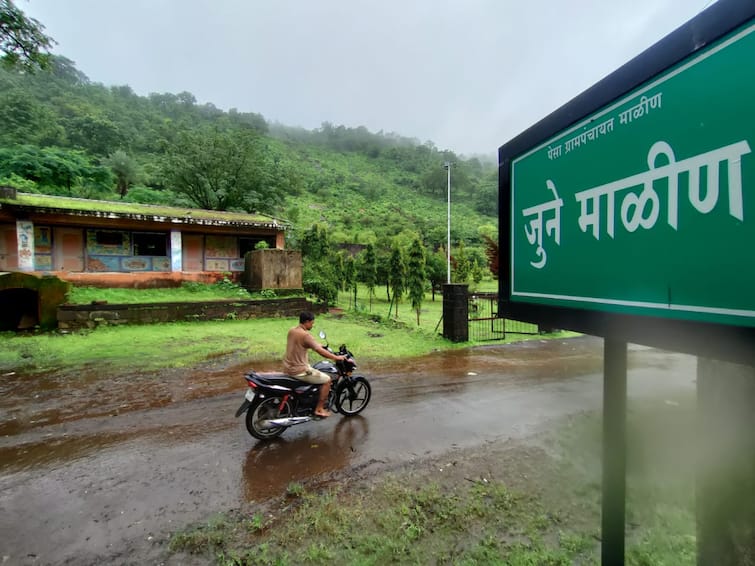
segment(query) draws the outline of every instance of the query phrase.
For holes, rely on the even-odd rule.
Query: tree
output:
[[[345,289],[344,290],[353,292],[353,305],[356,310],[357,306],[357,294],[358,290],[357,271],[356,263],[353,257],[349,255],[343,259],[343,281]]]
[[[332,252],[327,231],[325,227],[319,224],[313,224],[303,235],[301,241],[301,248],[302,254],[305,258],[317,261],[321,259],[326,259]]]
[[[488,267],[494,277],[498,279],[499,269],[499,252],[498,241],[487,235],[483,234],[482,236],[485,246],[486,254],[488,261]]]
[[[117,150],[102,162],[110,168],[116,177],[116,183],[118,192],[121,198],[125,197],[130,187],[136,182],[138,175],[138,167],[133,158],[121,150]]]
[[[374,247],[372,244],[368,244],[362,255],[359,272],[361,281],[367,286],[369,299],[370,311],[372,310],[372,298],[374,294],[374,290],[377,284],[377,259],[375,253]]]
[[[49,107],[42,104],[30,96],[28,92],[20,88],[12,88],[0,94],[0,139],[0,145],[10,146],[28,144],[41,146],[60,145],[66,142],[66,135],[64,129],[58,122],[58,117]]]
[[[332,250],[325,227],[315,223],[303,235],[301,241],[301,248],[303,259],[303,287],[305,291],[316,296],[319,301],[327,305],[334,304],[338,296],[338,291],[341,286],[335,259],[335,254]]]
[[[50,56],[49,51],[55,41],[43,33],[44,27],[41,23],[34,19],[26,16],[23,11],[16,7],[12,0],[0,0],[0,51],[3,55],[0,60],[5,66],[12,68],[16,67],[29,71],[47,67],[49,63]]]
[[[425,252],[424,247],[417,237],[411,245],[409,249],[407,265],[407,283],[408,291],[412,306],[416,313],[418,327],[420,323],[420,313],[422,302],[424,298],[426,277],[425,268]]]
[[[398,244],[394,244],[392,250],[389,263],[390,266],[388,274],[388,284],[392,293],[392,305],[394,302],[396,306],[395,317],[398,318],[398,304],[402,297],[406,288],[406,263],[404,251]]]
[[[108,168],[93,164],[83,152],[51,147],[42,149],[32,146],[20,146],[12,148],[0,148],[0,178],[13,175],[33,181],[41,186],[59,188],[64,188],[67,194],[74,194],[73,188],[77,188],[76,196],[86,196],[100,193],[112,187],[112,176]]]
[[[447,258],[443,249],[442,248],[437,251],[426,256],[426,273],[431,285],[432,293],[432,300],[435,301],[435,295],[436,289],[439,289],[441,285],[447,281]]]
[[[110,119],[89,108],[79,108],[77,115],[66,121],[65,125],[70,142],[76,147],[86,150],[96,155],[105,156],[121,143],[122,136],[117,125]]]
[[[453,256],[454,263],[453,278],[456,283],[466,283],[469,279],[472,267],[471,262],[468,257],[465,249],[464,242],[460,240],[457,253]]]
[[[263,176],[260,165],[264,161],[263,151],[258,135],[251,130],[239,131],[233,130],[225,131],[215,127],[205,127],[181,133],[177,142],[169,151],[164,167],[164,173],[171,189],[186,196],[191,202],[204,209],[215,210],[238,209],[271,213],[280,202],[280,195],[262,183]]]

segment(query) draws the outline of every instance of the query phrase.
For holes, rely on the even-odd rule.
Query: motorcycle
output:
[[[258,373],[252,370],[244,376],[248,386],[243,403],[235,413],[237,418],[246,412],[246,428],[253,437],[262,440],[269,440],[278,437],[289,427],[321,419],[313,414],[319,397],[321,385],[307,383],[282,373]],[[344,344],[340,346],[337,354],[346,356],[346,360],[333,362],[329,360],[318,361],[313,367],[331,377],[331,387],[325,406],[329,410],[340,413],[346,417],[357,415],[365,409],[371,398],[371,387],[367,379],[361,375],[354,375],[356,366],[353,355]],[[325,332],[319,334],[321,339],[326,340]],[[324,347],[333,353],[327,342]]]

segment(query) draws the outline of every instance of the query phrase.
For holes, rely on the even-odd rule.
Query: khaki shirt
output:
[[[313,336],[304,328],[299,324],[289,330],[287,337],[287,344],[285,356],[283,362],[284,372],[290,376],[296,376],[304,373],[309,369],[308,354],[307,350],[313,348],[318,345]]]

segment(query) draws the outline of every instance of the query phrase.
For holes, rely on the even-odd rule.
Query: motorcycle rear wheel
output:
[[[371,387],[368,381],[363,377],[359,376],[352,379],[350,383],[343,382],[337,389],[335,400],[337,410],[345,416],[352,416],[358,414],[365,409],[369,402],[371,397]]]
[[[267,440],[278,437],[285,431],[287,427],[281,426],[266,428],[262,428],[262,421],[269,419],[291,417],[291,409],[287,402],[281,409],[280,404],[282,399],[276,398],[267,398],[261,399],[257,398],[252,404],[248,410],[246,416],[246,427],[249,433],[254,437],[260,440]]]

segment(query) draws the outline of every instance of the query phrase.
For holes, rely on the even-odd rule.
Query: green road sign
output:
[[[514,301],[755,327],[755,24],[749,23],[551,138],[511,160],[510,300]]]

